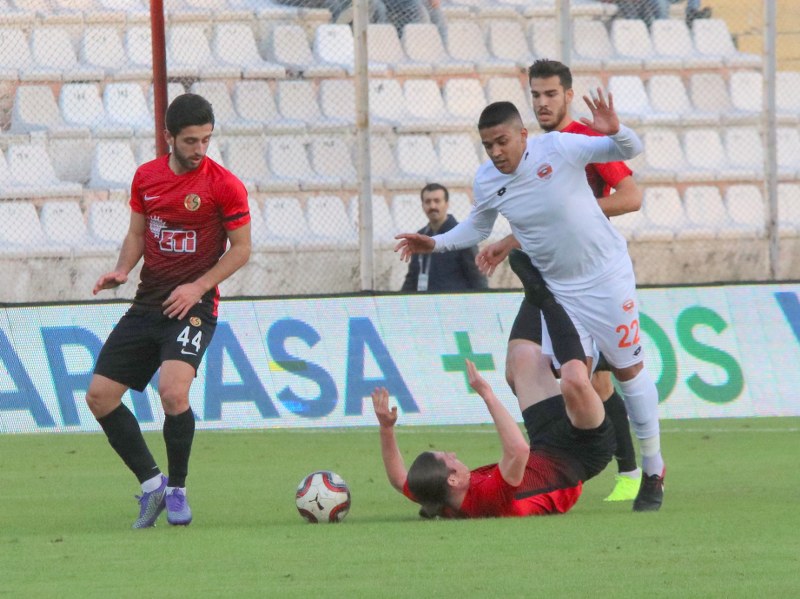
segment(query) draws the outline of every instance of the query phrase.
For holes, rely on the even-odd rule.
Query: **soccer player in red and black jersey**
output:
[[[373,405],[380,427],[381,452],[387,477],[394,488],[422,506],[420,515],[453,518],[510,517],[564,513],[573,507],[581,495],[583,483],[603,470],[612,458],[615,447],[614,431],[597,393],[589,399],[565,389],[563,397],[553,374],[548,369],[537,383],[543,392],[538,399],[529,402],[526,394],[516,393],[530,442],[526,441],[515,420],[495,395],[490,386],[478,373],[473,363],[467,360],[468,383],[483,399],[495,425],[502,447],[502,456],[498,462],[471,470],[452,453],[440,451],[426,451],[419,455],[407,471],[394,432],[397,415],[397,407],[389,408],[388,391],[384,388],[375,389],[372,395]],[[585,356],[578,334],[565,310],[551,297],[542,309],[553,340],[554,351],[563,369],[585,368]],[[519,252],[529,268],[533,268],[526,255]]]
[[[192,93],[177,97],[167,108],[165,137],[172,152],[138,167],[131,186],[131,220],[115,269],[99,277],[92,293],[124,284],[131,270],[144,257],[138,288],[132,306],[111,332],[100,353],[86,398],[89,408],[105,432],[111,445],[141,483],[140,512],[133,528],[151,528],[165,507],[169,524],[188,525],[193,517],[186,498],[185,483],[196,422],[189,401],[189,389],[216,327],[219,294],[218,285],[247,263],[251,250],[249,206],[246,189],[234,175],[205,155],[214,130],[214,115],[210,102]],[[168,478],[162,474],[146,444],[135,416],[120,400],[130,387],[142,392],[160,367],[158,388],[165,415],[163,430],[168,462]]]
[[[574,96],[571,72],[567,66],[557,61],[542,59],[533,63],[528,72],[534,112],[539,125],[545,132],[556,131],[594,136],[600,135],[582,123],[572,119],[569,109]],[[506,365],[506,377],[510,387],[535,398],[541,397],[538,384],[550,363],[541,354],[542,329],[538,309],[523,300],[509,337]],[[592,384],[604,402],[606,411],[614,425],[617,436],[617,450],[616,457],[618,469],[614,489],[605,501],[622,501],[635,499],[640,489],[641,471],[637,465],[627,412],[623,400],[614,388],[609,371],[596,371],[592,377]],[[643,194],[634,179],[630,169],[624,162],[590,163],[586,168],[587,180],[604,214],[610,217],[640,210]],[[483,248],[475,259],[479,268],[489,276],[506,257],[511,250],[519,245],[512,235]],[[652,474],[663,471],[663,464],[653,464]]]

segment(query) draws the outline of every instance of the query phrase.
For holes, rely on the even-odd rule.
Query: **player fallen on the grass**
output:
[[[606,416],[602,401],[590,385],[580,393],[571,388],[568,377],[560,389],[552,373],[541,384],[543,393],[518,395],[519,404],[530,443],[526,440],[514,418],[497,398],[488,382],[479,374],[473,363],[466,360],[469,384],[483,399],[495,425],[502,445],[502,456],[498,462],[471,470],[451,452],[429,451],[421,453],[407,470],[393,430],[398,417],[396,406],[390,409],[387,389],[378,387],[372,394],[373,405],[380,427],[381,452],[387,476],[394,488],[422,506],[421,515],[461,518],[528,516],[568,512],[580,498],[583,483],[601,472],[611,460],[616,446],[613,426]],[[587,368],[585,353],[573,324],[562,307],[550,297],[541,308],[553,341],[554,350],[563,370]],[[512,267],[522,278],[527,291],[537,274],[524,252],[515,252],[510,259]],[[542,281],[538,293],[547,293]]]

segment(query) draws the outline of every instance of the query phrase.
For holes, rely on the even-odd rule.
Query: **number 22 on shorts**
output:
[[[621,333],[622,336],[618,343],[618,347],[623,348],[627,348],[639,344],[640,339],[639,330],[639,321],[635,319],[628,325],[622,324],[615,329],[617,333]]]

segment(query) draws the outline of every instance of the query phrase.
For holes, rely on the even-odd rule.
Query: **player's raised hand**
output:
[[[609,92],[607,102],[602,90],[599,86],[596,91],[591,91],[591,97],[584,95],[583,98],[592,113],[592,121],[584,117],[579,118],[581,122],[598,132],[607,135],[611,135],[616,134],[619,130],[620,123],[614,107],[612,94]]]
[[[503,239],[486,246],[476,255],[475,262],[480,272],[488,277],[494,273],[497,266],[503,262],[507,257],[512,249],[519,246],[517,241],[511,234]]]
[[[485,398],[486,395],[493,393],[491,387],[487,381],[480,375],[473,362],[468,359],[465,360],[467,368],[468,381],[471,388],[477,392],[480,396]]]
[[[377,418],[381,427],[388,428],[393,427],[398,417],[396,405],[389,409],[389,395],[386,388],[376,388],[371,395],[373,403],[373,407]]]
[[[416,233],[402,233],[394,237],[399,240],[394,249],[395,252],[400,252],[400,257],[402,261],[408,262],[413,254],[427,254],[432,252],[435,246],[435,242],[433,238],[428,236]]]
[[[92,291],[93,295],[97,295],[101,290],[112,289],[117,287],[127,282],[128,276],[123,273],[114,271],[102,275],[95,284]]]

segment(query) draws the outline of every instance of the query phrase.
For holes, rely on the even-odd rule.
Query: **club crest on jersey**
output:
[[[630,312],[634,309],[635,305],[635,303],[633,299],[627,299],[622,305],[623,310],[626,312]]]
[[[190,318],[190,325],[194,327],[200,327],[202,323],[201,319],[199,317],[193,316],[191,317]]]
[[[194,211],[198,210],[201,204],[201,198],[196,194],[188,194],[184,200],[184,205],[186,209],[190,211]]]
[[[537,172],[537,176],[541,179],[546,180],[550,179],[553,172],[553,168],[551,164],[545,163],[538,168]]]

